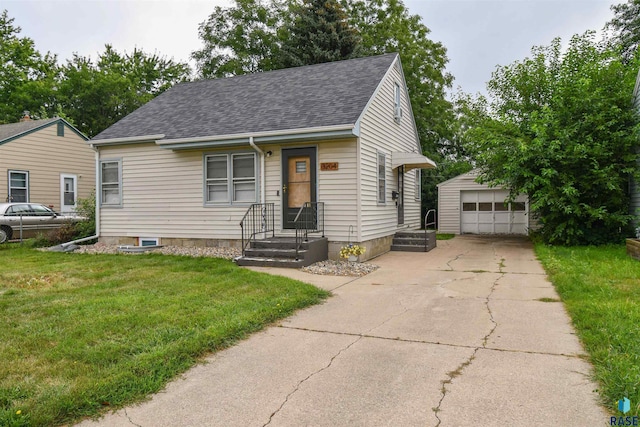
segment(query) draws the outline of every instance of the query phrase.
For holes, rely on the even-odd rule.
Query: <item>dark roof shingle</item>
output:
[[[94,137],[94,140],[164,134],[166,139],[172,139],[263,132],[347,124],[355,123],[380,82],[398,54],[387,54],[378,56],[312,65],[220,79],[206,80],[178,84],[141,107]]]
[[[48,124],[59,119],[55,118],[49,118],[51,119],[31,120],[20,122],[0,125],[0,142],[17,136]]]

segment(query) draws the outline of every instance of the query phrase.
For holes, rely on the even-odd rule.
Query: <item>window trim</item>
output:
[[[114,208],[121,208],[123,205],[123,196],[122,173],[122,161],[121,157],[116,159],[101,159],[99,162],[99,173],[100,189],[99,193],[100,205],[101,207]],[[118,167],[118,194],[119,198],[118,203],[106,203],[103,199],[103,185],[105,184],[103,180],[103,165],[107,163],[116,163]],[[107,183],[112,185],[116,183],[114,183]]]
[[[211,152],[203,154],[203,200],[204,206],[218,206],[249,205],[258,202],[259,192],[259,170],[258,157],[254,151],[234,151],[232,152]],[[212,201],[208,199],[209,194],[208,189],[208,183],[216,178],[207,178],[207,167],[208,159],[213,157],[225,157],[227,170],[226,180],[227,190],[226,199],[223,201]],[[233,173],[234,158],[241,156],[252,156],[253,160],[253,178],[249,179],[245,177],[240,178],[236,178]],[[253,182],[254,186],[254,199],[249,201],[238,201],[234,200],[234,188],[236,183],[246,183]]]
[[[12,196],[12,190],[13,188],[26,190],[25,195],[26,200],[24,202],[20,201],[19,203],[30,203],[30,175],[29,171],[23,170],[17,170],[9,169],[7,175],[7,200],[11,202]],[[11,174],[25,174],[25,188],[17,187],[12,187],[11,182]]]
[[[399,83],[395,81],[394,92],[394,108],[393,112],[394,116],[394,120],[399,124],[401,120],[402,116],[402,106],[401,87]]]
[[[417,168],[415,169],[414,196],[414,200],[417,201],[421,201],[421,169]]]
[[[138,237],[138,246],[142,247],[149,246],[159,246],[160,244],[160,238],[156,237]],[[143,243],[144,241],[153,242],[153,245],[144,245]]]
[[[386,193],[387,185],[386,187],[387,180],[386,176],[387,172],[386,161],[386,154],[380,151],[376,151],[376,198],[378,205],[386,205]],[[383,187],[382,200],[380,197],[380,186],[382,182]],[[384,168],[382,172],[382,177],[380,172],[381,160],[382,156],[382,164]]]

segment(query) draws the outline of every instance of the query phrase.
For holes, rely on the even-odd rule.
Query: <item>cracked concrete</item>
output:
[[[459,236],[452,240],[438,242],[438,247],[429,253],[388,253],[374,260],[381,268],[362,278],[315,276],[295,270],[267,269],[267,273],[289,276],[333,291],[333,295],[326,303],[306,309],[231,348],[211,356],[205,364],[197,366],[147,402],[108,415],[96,423],[89,420],[81,425],[130,426],[295,426],[302,425],[325,426],[350,425],[462,426],[599,425],[608,421],[606,412],[598,405],[585,355],[560,302],[541,302],[559,298],[533,254],[530,243],[522,239]]]

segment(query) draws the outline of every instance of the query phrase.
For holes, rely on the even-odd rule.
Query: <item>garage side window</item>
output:
[[[101,203],[102,206],[122,206],[122,185],[121,160],[105,160],[100,162]]]
[[[255,203],[257,194],[256,185],[256,158],[255,153],[237,153],[233,154],[223,154],[209,155],[205,156],[205,203]]]
[[[29,171],[20,171],[10,170],[8,173],[8,182],[9,184],[7,202],[22,202],[24,203],[29,202]]]
[[[377,179],[378,183],[377,188],[377,202],[381,204],[386,203],[386,158],[385,154],[378,152],[377,155]]]

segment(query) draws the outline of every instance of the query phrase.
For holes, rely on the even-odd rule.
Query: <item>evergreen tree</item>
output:
[[[359,56],[360,39],[358,33],[348,24],[348,17],[338,0],[304,0],[301,5],[292,5],[293,19],[285,32],[280,54],[280,65],[285,68],[347,59]]]

